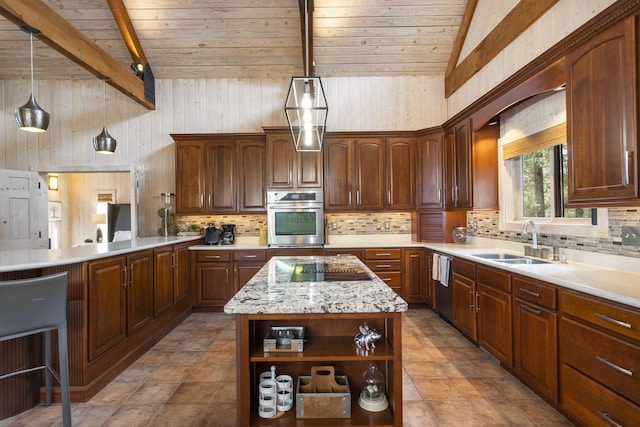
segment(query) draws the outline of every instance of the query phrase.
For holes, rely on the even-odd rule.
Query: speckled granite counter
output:
[[[226,314],[274,314],[297,313],[355,313],[398,312],[407,311],[408,304],[403,300],[356,257],[352,256],[318,256],[316,257],[274,257],[223,307]],[[365,272],[370,280],[332,280],[294,281],[295,270],[303,263],[321,265],[328,264],[337,269],[348,269],[355,267]]]

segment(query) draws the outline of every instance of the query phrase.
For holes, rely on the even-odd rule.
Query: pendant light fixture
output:
[[[34,28],[22,25],[21,30],[30,34],[30,67],[31,89],[31,94],[29,100],[21,107],[15,109],[15,119],[20,129],[25,131],[34,132],[45,132],[49,125],[50,115],[37,104],[34,95],[34,77],[33,54],[33,34],[39,35],[40,31]]]
[[[117,142],[115,138],[114,138],[108,133],[106,125],[106,82],[108,79],[108,77],[102,76],[97,77],[103,80],[103,128],[100,134],[93,138],[93,143],[94,149],[97,153],[104,154],[111,154],[115,153]]]
[[[292,78],[285,104],[285,112],[296,151],[321,151],[326,127],[326,121],[328,110],[326,99],[320,77],[313,76],[311,70],[311,52],[310,25],[310,13],[313,9],[313,0],[300,0],[301,13],[304,29],[304,56],[305,76]]]

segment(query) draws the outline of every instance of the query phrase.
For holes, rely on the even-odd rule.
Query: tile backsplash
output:
[[[640,207],[631,207],[627,208],[608,208],[609,237],[592,238],[578,237],[567,235],[538,234],[538,243],[542,245],[579,250],[640,258],[640,246],[622,244],[622,227],[637,227],[640,223]],[[499,230],[499,211],[470,211],[467,215],[467,227],[471,235],[480,237],[517,242],[530,242],[529,236],[523,236],[521,232],[505,231]],[[473,223],[477,223],[477,230],[473,230]]]

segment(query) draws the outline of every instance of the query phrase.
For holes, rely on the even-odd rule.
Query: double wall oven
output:
[[[296,191],[268,191],[267,196],[267,211],[268,245],[274,247],[323,246],[325,241],[324,222],[324,205],[322,188]]]

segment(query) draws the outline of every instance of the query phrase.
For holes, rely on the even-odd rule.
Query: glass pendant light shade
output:
[[[103,154],[111,154],[115,153],[117,142],[115,138],[114,138],[108,133],[106,125],[106,85],[107,77],[102,77],[100,77],[103,81],[103,128],[100,134],[93,138],[93,143],[94,149],[96,153]]]
[[[306,77],[293,77],[285,103],[285,112],[296,151],[321,151],[326,127],[328,108],[322,84],[320,77],[304,76]]]
[[[25,131],[34,132],[45,132],[49,125],[50,114],[41,108],[37,103],[34,96],[33,58],[33,33],[39,31],[25,26],[22,30],[30,33],[30,58],[31,64],[30,68],[31,82],[31,94],[29,100],[21,107],[15,109],[15,119],[20,129]]]

